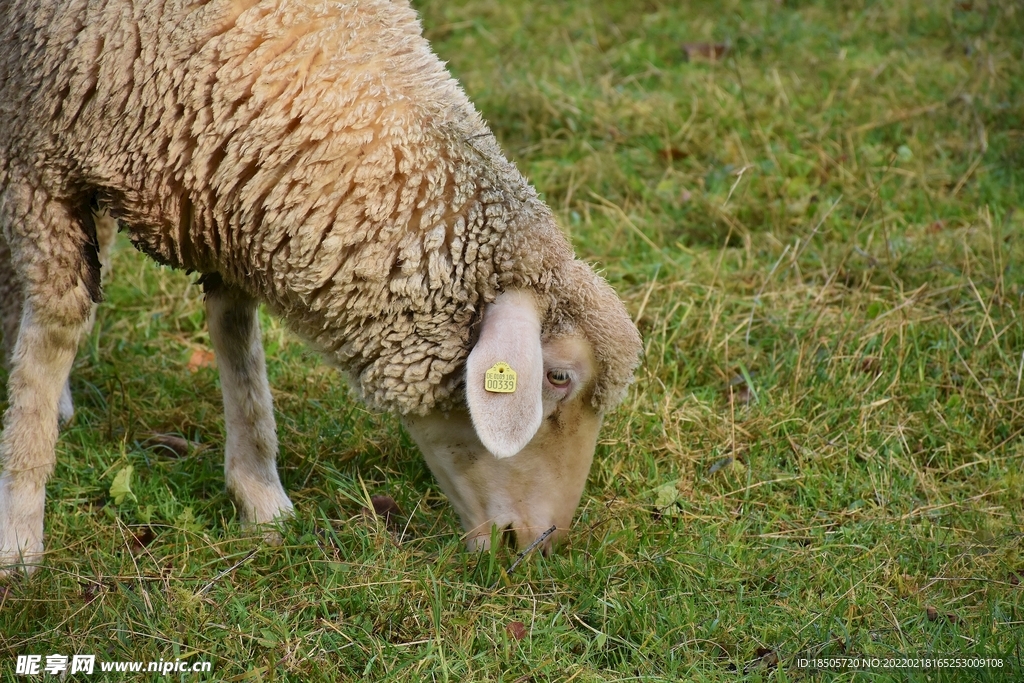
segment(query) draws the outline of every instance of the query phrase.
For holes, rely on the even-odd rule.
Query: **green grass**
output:
[[[74,370],[77,419],[60,437],[57,471],[49,487],[46,567],[0,596],[0,679],[15,680],[15,654],[92,653],[105,660],[209,659],[216,680],[658,681],[795,680],[1012,680],[1024,676],[1024,505],[1024,324],[1024,8],[999,1],[735,2],[432,0],[417,3],[428,35],[512,155],[555,209],[581,255],[599,265],[626,301],[645,338],[646,358],[625,404],[608,418],[570,545],[552,558],[531,557],[509,574],[514,554],[504,547],[479,556],[463,552],[455,516],[395,418],[369,413],[351,400],[341,379],[270,318],[263,321],[282,444],[281,473],[299,511],[282,548],[263,547],[240,531],[220,474],[223,424],[215,369],[185,367],[194,349],[208,347],[198,287],[121,246],[96,328]],[[795,666],[799,654],[1003,656],[1004,669],[814,674]],[[368,494],[392,494],[406,513],[396,531],[360,512]],[[144,444],[149,432],[182,434],[198,444],[185,458]],[[720,61],[685,60],[684,43],[727,44]],[[115,505],[108,488],[128,464],[135,496]],[[525,638],[512,637],[511,623],[523,622]]]

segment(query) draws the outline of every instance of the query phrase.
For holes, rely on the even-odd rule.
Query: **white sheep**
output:
[[[225,477],[244,521],[273,523],[293,510],[276,472],[277,439],[256,307],[262,301],[350,376],[355,391],[371,406],[398,412],[461,518],[470,547],[486,546],[493,526],[512,527],[521,546],[555,525],[563,535],[582,494],[603,414],[622,398],[639,357],[640,336],[611,288],[573,253],[548,209],[499,148],[492,134],[422,36],[416,14],[402,1],[329,2],[309,0],[150,0],[13,0],[0,13],[0,221],[11,255],[7,283],[15,282],[21,316],[10,360],[9,401],[0,448],[0,569],[31,571],[42,559],[45,483],[53,468],[62,390],[101,286],[94,207],[106,207],[137,247],[163,264],[202,272],[210,336],[218,360],[226,417]],[[486,375],[502,370],[497,388],[516,372],[514,392],[488,391]]]

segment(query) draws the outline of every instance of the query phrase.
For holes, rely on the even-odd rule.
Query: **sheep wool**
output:
[[[578,259],[536,192],[506,158],[478,113],[423,37],[416,13],[404,2],[269,0],[14,0],[4,9],[0,37],[0,219],[15,259],[37,274],[33,279],[78,277],[98,301],[99,271],[90,207],[106,207],[138,248],[161,263],[214,276],[264,302],[350,376],[357,392],[373,407],[420,415],[461,401],[462,370],[474,340],[474,327],[482,307],[510,288],[532,289],[540,304],[544,336],[581,332],[591,343],[599,371],[591,402],[601,412],[619,401],[631,380],[640,349],[639,337],[619,299],[600,276]],[[23,207],[41,205],[78,207],[79,233],[44,236]],[[73,240],[83,258],[72,265],[44,257],[52,240]]]

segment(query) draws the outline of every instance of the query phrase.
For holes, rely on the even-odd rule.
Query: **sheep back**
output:
[[[604,371],[594,401],[601,406],[614,404],[631,377],[639,345],[635,330],[608,286],[574,255],[546,206],[502,152],[484,122],[424,39],[415,13],[407,4],[375,0],[355,3],[219,0],[199,5],[181,0],[66,0],[11,2],[0,27],[0,160],[70,204],[97,201],[108,208],[134,244],[163,264],[219,276],[264,301],[350,375],[359,394],[374,407],[421,414],[459,399],[462,367],[473,340],[472,326],[481,307],[507,288],[534,288],[548,304],[546,331],[580,329],[590,337]]]

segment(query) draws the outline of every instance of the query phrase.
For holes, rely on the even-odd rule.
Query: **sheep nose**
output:
[[[513,522],[500,529],[498,535],[499,541],[521,553],[534,552],[539,552],[545,557],[549,557],[566,533],[566,529],[553,523],[545,525]],[[466,539],[467,548],[470,552],[490,550],[491,545],[491,534],[479,534]]]
[[[516,534],[517,547],[521,552],[538,550],[544,557],[550,556],[557,542],[565,533],[565,529],[559,529],[554,523],[540,527],[534,526],[519,529]]]

